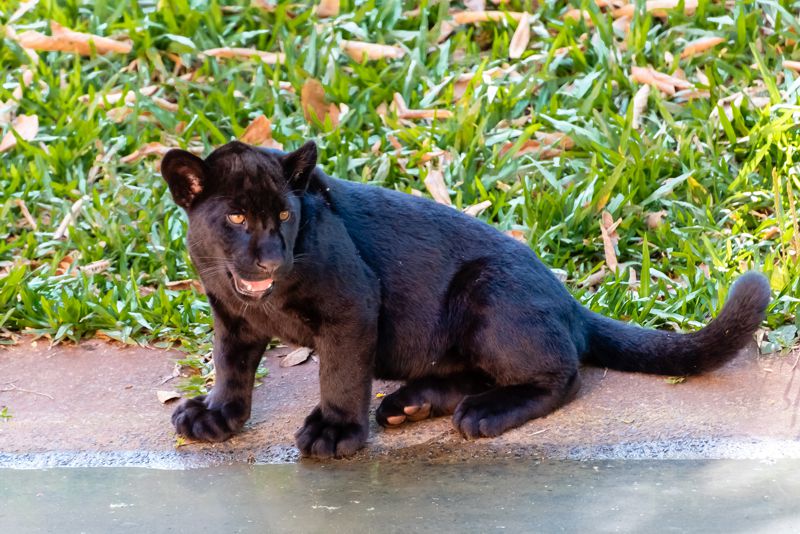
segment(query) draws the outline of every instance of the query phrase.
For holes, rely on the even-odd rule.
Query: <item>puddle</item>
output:
[[[448,465],[406,464],[375,462],[358,464],[316,463],[250,466],[240,465],[179,471],[132,468],[63,468],[39,470],[0,470],[0,532],[19,534],[38,532],[302,532],[483,532],[504,530],[510,532],[686,532],[796,532],[800,523],[800,460],[757,461],[753,460],[666,460],[616,461],[584,462],[556,461],[540,462],[468,463]]]

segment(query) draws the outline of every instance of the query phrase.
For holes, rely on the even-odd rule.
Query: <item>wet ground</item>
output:
[[[800,493],[800,461],[707,460],[703,461],[516,461],[498,463],[468,462],[447,465],[412,462],[401,466],[394,462],[371,461],[342,465],[311,463],[255,466],[240,465],[193,470],[169,471],[135,468],[92,468],[37,470],[0,470],[0,532],[20,534],[59,532],[105,533],[110,532],[271,532],[379,533],[410,532],[611,532],[796,533],[800,522],[797,498]]]
[[[0,351],[0,406],[7,406],[12,418],[0,422],[0,467],[104,466],[142,466],[175,468],[236,462],[275,463],[297,461],[292,435],[318,400],[317,363],[311,360],[297,367],[280,368],[278,356],[287,350],[270,352],[264,362],[271,373],[255,391],[253,417],[242,434],[220,445],[192,444],[178,447],[169,418],[175,404],[161,405],[155,392],[176,389],[171,376],[178,352],[119,346],[92,340],[77,346],[50,347],[45,340],[27,341]],[[398,429],[384,430],[372,423],[369,446],[349,463],[374,460],[402,462],[420,460],[439,462],[515,459],[629,459],[800,458],[800,368],[796,367],[797,355],[760,357],[753,352],[744,352],[718,372],[674,385],[662,377],[621,373],[586,367],[583,372],[583,387],[579,397],[565,408],[492,440],[464,441],[444,418],[406,425]],[[396,384],[375,382],[373,409],[380,401],[378,394],[392,392]]]

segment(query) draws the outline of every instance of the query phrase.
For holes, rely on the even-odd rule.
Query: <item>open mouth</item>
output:
[[[269,278],[256,281],[243,279],[232,273],[235,288],[239,294],[253,298],[258,298],[270,293],[273,287],[273,279]]]

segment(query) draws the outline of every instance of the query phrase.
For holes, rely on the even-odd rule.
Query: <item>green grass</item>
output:
[[[40,117],[39,135],[0,156],[0,329],[7,339],[20,331],[62,341],[101,335],[125,342],[179,347],[200,355],[208,350],[211,322],[206,298],[192,290],[169,290],[167,282],[196,277],[185,250],[185,216],[171,201],[152,157],[129,164],[120,160],[147,142],[211,148],[236,137],[260,113],[272,120],[274,138],[290,150],[309,137],[318,140],[321,166],[333,176],[425,195],[423,154],[442,149],[450,158],[443,171],[453,204],[459,209],[487,200],[492,206],[479,216],[502,230],[517,230],[548,266],[559,270],[573,294],[593,310],[648,326],[683,330],[697,328],[718,312],[732,282],[742,271],[755,267],[770,277],[775,299],[769,310],[765,351],[780,351],[796,344],[800,275],[796,207],[791,204],[798,196],[798,74],[782,66],[783,60],[800,60],[799,2],[737,1],[733,8],[702,0],[694,17],[675,10],[664,20],[637,11],[627,38],[612,27],[612,19],[589,2],[545,1],[534,15],[531,41],[521,60],[508,60],[507,49],[517,24],[510,20],[462,27],[438,46],[439,29],[453,3],[342,0],[341,14],[335,19],[318,19],[307,5],[282,3],[272,12],[248,6],[224,9],[218,1],[42,1],[13,24],[17,34],[32,29],[47,33],[50,19],[72,29],[108,36],[128,36],[134,45],[131,54],[85,57],[41,51],[36,65],[13,39],[2,40],[0,101],[8,101],[27,68],[34,73],[16,112]],[[709,96],[686,102],[652,90],[640,130],[632,128],[632,98],[640,86],[629,78],[634,64],[673,74],[677,68]],[[299,94],[307,77],[320,79],[331,102],[348,106],[338,127],[304,120]],[[538,132],[561,132],[573,138],[575,147],[550,160],[531,153],[518,158],[500,149],[509,141],[524,142]],[[156,95],[178,104],[178,112],[165,111],[145,96],[127,105],[133,111],[118,124],[108,111],[127,104],[101,105],[102,97],[115,90],[133,90],[157,84]],[[593,286],[581,283],[605,265],[600,223],[603,209],[619,220],[616,252],[621,268]],[[356,62],[339,50],[342,38],[398,45],[407,53],[400,59]],[[220,46],[250,47],[287,54],[283,65],[201,57],[199,51]],[[450,109],[455,115],[446,121],[402,121],[391,111],[381,116],[380,105],[389,102],[399,92],[411,108]],[[514,64],[518,77],[475,78],[461,98],[452,102],[456,76]],[[714,112],[719,101],[759,84],[770,103],[761,107],[746,99],[726,113]],[[693,58],[679,59],[686,42],[707,35],[720,35],[726,42]],[[80,198],[85,200],[65,239],[53,239],[53,231]],[[572,6],[590,10],[593,25],[562,21],[562,14]],[[78,267],[108,259],[110,267],[97,275],[81,272]],[[19,3],[0,0],[0,24],[5,24]],[[23,201],[37,223],[35,231],[24,219],[18,201]],[[662,223],[650,229],[646,216],[664,210]],[[76,259],[66,274],[55,273],[66,255]],[[189,82],[178,76],[194,70],[201,79]],[[513,0],[502,9],[522,10],[521,2]],[[403,11],[422,6],[418,16]],[[138,68],[124,70],[135,58]]]

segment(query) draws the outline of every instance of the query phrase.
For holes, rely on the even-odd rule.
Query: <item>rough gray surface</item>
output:
[[[253,416],[243,433],[222,444],[190,444],[178,447],[169,418],[175,403],[164,406],[157,400],[156,391],[174,389],[173,381],[161,384],[170,374],[180,353],[114,345],[92,340],[77,346],[49,347],[47,342],[25,340],[16,346],[0,349],[0,406],[8,406],[13,418],[0,424],[0,467],[128,465],[174,468],[236,462],[279,463],[298,461],[292,435],[318,400],[317,363],[311,360],[297,367],[280,368],[278,356],[286,350],[269,352],[265,362],[271,373],[255,393]],[[761,357],[749,351],[710,376],[691,378],[680,384],[669,384],[663,377],[620,373],[589,368],[583,370],[583,388],[577,400],[550,416],[529,423],[498,438],[466,442],[456,434],[447,417],[410,424],[387,431],[372,423],[369,446],[349,462],[372,458],[403,461],[416,458],[443,463],[521,457],[562,459],[677,458],[800,458],[800,368],[794,365],[797,356]],[[397,385],[386,382],[374,382],[374,408],[380,401],[378,394],[391,392]]]

